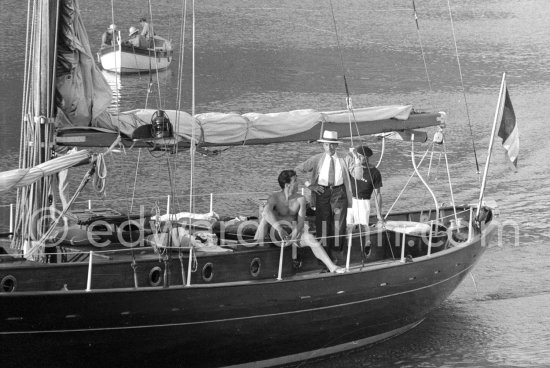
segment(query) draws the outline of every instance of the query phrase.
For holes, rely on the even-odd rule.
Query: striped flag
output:
[[[498,131],[498,135],[503,141],[503,145],[511,162],[517,167],[517,163],[519,151],[519,134],[514,111],[506,85],[506,81],[504,79],[504,89],[503,87],[504,95],[500,100],[501,102],[499,108],[499,116],[497,121],[500,121],[500,127]],[[505,103],[502,103],[503,99]]]

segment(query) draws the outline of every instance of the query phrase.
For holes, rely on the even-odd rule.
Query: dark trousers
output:
[[[316,195],[316,216],[315,220],[316,228],[316,235],[320,240],[330,257],[332,249],[340,251],[345,243],[346,239],[346,224],[347,208],[348,204],[345,187],[342,185],[334,188],[326,187],[323,193]]]

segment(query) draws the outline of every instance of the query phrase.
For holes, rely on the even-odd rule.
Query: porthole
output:
[[[214,274],[213,269],[213,264],[209,262],[204,265],[202,269],[202,277],[205,282],[210,282],[213,278]]]
[[[0,291],[3,292],[12,292],[16,290],[17,282],[16,278],[11,275],[10,275],[3,277],[0,283]]]
[[[151,286],[159,286],[161,283],[163,278],[162,274],[162,270],[160,267],[156,266],[151,269],[149,273],[149,282]]]
[[[255,258],[251,261],[250,268],[250,272],[251,276],[256,277],[258,277],[260,273],[261,269],[261,261],[259,258]]]

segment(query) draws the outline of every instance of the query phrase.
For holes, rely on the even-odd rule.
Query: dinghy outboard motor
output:
[[[152,115],[151,122],[151,136],[154,138],[168,138],[173,136],[173,128],[171,123],[166,113],[162,110],[158,110]]]

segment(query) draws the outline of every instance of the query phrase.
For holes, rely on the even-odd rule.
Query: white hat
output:
[[[129,36],[131,36],[140,31],[136,28],[132,26],[132,27],[129,28]]]
[[[338,140],[338,133],[335,131],[331,131],[325,130],[323,133],[322,139],[319,139],[318,142],[325,143],[335,143],[337,144],[342,143],[342,142]]]
[[[113,31],[117,29],[115,28],[117,28],[115,24],[111,24],[108,29]]]

